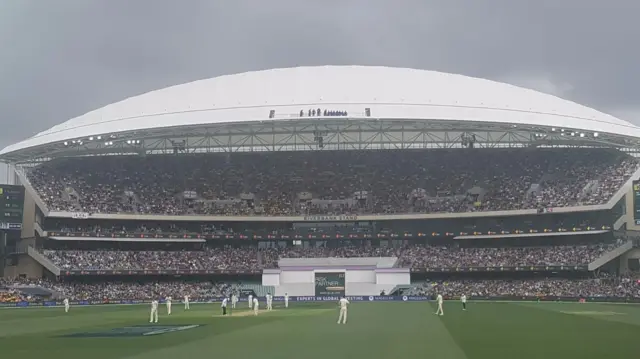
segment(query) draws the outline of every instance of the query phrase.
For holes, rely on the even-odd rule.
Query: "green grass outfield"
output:
[[[469,310],[463,312],[458,302],[445,302],[445,316],[434,316],[433,302],[354,302],[349,308],[349,322],[345,325],[336,324],[338,312],[336,303],[294,303],[287,309],[277,307],[271,312],[262,311],[258,317],[251,316],[246,309],[236,310],[231,317],[221,317],[219,304],[193,304],[191,310],[184,311],[182,305],[174,304],[172,316],[167,316],[165,307],[161,305],[159,325],[201,325],[191,329],[155,335],[134,334],[120,337],[65,337],[70,334],[104,332],[119,328],[148,324],[148,305],[72,307],[70,313],[65,314],[63,308],[0,309],[0,358],[93,359],[165,359],[231,358],[238,359],[315,359],[373,359],[414,358],[457,359],[599,358],[633,359],[640,358],[640,306],[607,304],[486,302],[469,303]]]

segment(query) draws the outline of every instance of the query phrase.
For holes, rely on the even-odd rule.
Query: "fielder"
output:
[[[158,323],[158,306],[159,304],[157,300],[152,300],[151,304],[150,321],[148,322],[153,323]]]
[[[272,298],[271,294],[267,293],[266,296],[266,304],[267,310],[272,310],[272,304],[273,296]]]
[[[167,313],[168,315],[172,315],[171,314],[172,298],[169,296],[164,300],[166,301]]]
[[[68,313],[70,308],[69,301],[66,297],[63,301],[65,312],[66,313]]]
[[[226,317],[227,311],[228,298],[225,297],[222,301],[221,307],[222,309],[222,315]]]
[[[236,309],[236,305],[238,301],[238,298],[236,294],[234,293],[231,298],[231,307],[232,309]]]
[[[185,295],[184,298],[184,308],[185,310],[189,310],[190,308],[189,296],[187,295]]]
[[[248,296],[248,304],[249,308],[252,308],[253,306],[253,296],[254,295],[250,294]]]
[[[436,298],[437,303],[438,307],[436,312],[434,313],[437,315],[443,316],[443,306],[442,308],[443,302],[443,298],[441,294],[438,294]]]
[[[288,293],[285,293],[284,296],[284,300],[285,308],[288,308],[289,298]]]
[[[466,311],[466,305],[467,299],[466,295],[462,294],[462,296],[460,298],[462,304],[463,310],[464,311]]]
[[[254,315],[257,316],[259,311],[259,303],[257,298],[253,298],[253,302],[252,303],[253,305]]]
[[[347,313],[348,305],[350,304],[348,300],[343,296],[339,301],[340,312],[339,313],[338,324],[346,324],[347,318]]]

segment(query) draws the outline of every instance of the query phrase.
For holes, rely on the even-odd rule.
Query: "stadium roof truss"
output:
[[[604,133],[587,133],[577,130],[532,125],[426,119],[379,119],[364,117],[284,118],[250,122],[211,124],[195,126],[149,129],[94,136],[38,146],[3,155],[5,161],[16,164],[38,162],[58,157],[102,155],[136,155],[183,153],[212,153],[331,150],[388,150],[465,148],[472,141],[475,148],[552,147],[616,147],[635,153],[640,146],[640,139]]]
[[[12,164],[35,163],[57,157],[92,155],[276,151],[463,148],[472,143],[474,148],[522,147],[597,146],[615,147],[635,153],[640,146],[640,127],[593,109],[547,94],[495,81],[433,71],[369,66],[319,66],[258,71],[217,77],[174,86],[131,97],[66,121],[29,138],[0,150],[0,160]]]

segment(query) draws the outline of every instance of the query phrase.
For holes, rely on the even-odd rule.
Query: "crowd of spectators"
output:
[[[27,299],[25,295],[18,290],[12,288],[14,281],[10,281],[2,278],[0,278],[0,302],[18,302],[23,301]]]
[[[280,248],[232,247],[209,248],[189,251],[108,251],[44,250],[43,254],[62,270],[247,270],[253,270],[265,268],[276,268],[280,258],[300,258],[333,257],[343,258],[358,257],[399,257],[399,266],[414,268],[435,268],[522,266],[557,265],[575,265],[588,264],[618,244],[598,244],[600,245],[490,248],[469,248],[426,246],[413,245],[400,248],[388,247],[348,247],[328,248],[324,247],[312,248],[292,247]]]
[[[109,250],[91,251],[69,250],[44,250],[43,254],[62,270],[245,270],[258,268],[258,249],[246,247],[225,247],[223,248],[206,248],[202,250],[186,251],[117,251]]]
[[[433,296],[439,293],[448,298],[456,298],[465,293],[469,298],[492,296],[525,297],[601,297],[640,298],[640,281],[634,277],[611,277],[600,279],[559,279],[555,278],[514,280],[461,280],[414,283],[410,289],[404,291],[401,295],[416,295]],[[193,300],[207,300],[234,292],[239,293],[238,284],[203,281],[179,281],[148,282],[110,282],[92,283],[56,282],[42,281],[40,285],[51,290],[60,298],[67,298],[73,301],[85,300],[107,302],[111,300],[146,300],[170,297],[176,302],[181,302],[186,294]],[[0,288],[0,302],[14,302],[36,300],[26,296],[16,289]]]
[[[608,278],[606,279],[558,279],[514,280],[468,280],[437,282],[426,282],[414,284],[412,289],[403,293],[405,295],[425,295],[429,296],[439,293],[447,297],[458,297],[463,294],[471,297],[496,296],[537,297],[545,297],[549,296],[556,297],[615,297],[640,298],[640,282],[635,279],[627,278]]]
[[[171,281],[167,282],[106,282],[87,284],[89,283],[60,283],[55,286],[60,296],[76,300],[105,301],[117,299],[120,300],[146,300],[170,297],[176,302],[181,302],[186,294],[193,300],[207,300],[211,298],[229,294],[234,288],[233,284],[206,281],[194,282]]]
[[[26,286],[36,287],[41,286],[52,287],[52,282],[41,279],[34,279],[20,278],[12,279],[0,277],[0,302],[12,302],[32,301],[39,298],[34,297],[20,289]]]
[[[44,288],[52,293],[53,299],[66,298],[76,301],[82,300],[95,301],[106,301],[115,299],[124,300],[145,300],[172,297],[174,301],[179,302],[186,295],[195,300],[200,299],[204,300],[225,295],[237,290],[238,284],[206,281],[168,281],[156,282],[152,281],[140,282],[98,282],[94,283],[74,282],[60,282],[42,279],[32,280],[23,278],[15,279],[0,279],[0,302],[38,301],[44,299],[25,294],[23,290],[24,286],[32,286]]]
[[[638,167],[638,161],[614,149],[577,149],[469,149],[447,150],[347,151],[337,153],[330,151],[171,155],[77,158],[56,160],[40,165],[28,173],[28,178],[51,210],[92,213],[128,213],[182,215],[192,214],[225,215],[304,215],[308,214],[421,213],[529,209],[606,203]]]

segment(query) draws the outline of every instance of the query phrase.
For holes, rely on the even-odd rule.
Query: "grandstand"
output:
[[[19,285],[38,279],[39,292],[81,300],[147,300],[159,294],[207,299],[233,292],[262,296],[276,288],[262,282],[262,271],[276,269],[283,258],[397,258],[396,267],[411,269],[411,284],[388,284],[394,294],[419,293],[430,296],[437,288],[451,298],[463,292],[479,297],[574,297],[640,300],[640,288],[634,278],[640,251],[634,247],[632,182],[640,177],[637,155],[640,144],[640,127],[560,98],[497,82],[430,71],[378,67],[330,66],[268,70],[221,77],[162,89],[124,100],[75,118],[0,150],[0,160],[7,162],[26,193],[22,239],[10,245],[4,297],[25,301]]]

